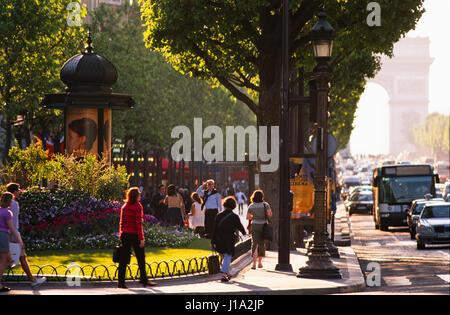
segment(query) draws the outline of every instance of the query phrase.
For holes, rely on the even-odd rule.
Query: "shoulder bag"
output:
[[[264,240],[268,241],[272,241],[273,239],[273,230],[272,225],[268,223],[267,213],[266,206],[264,203],[264,208],[266,220],[266,223],[264,223],[263,228],[263,236]]]
[[[122,243],[120,243],[120,244],[114,247],[113,252],[112,259],[114,263],[119,263],[122,258],[122,256],[126,255],[125,248],[124,248]],[[125,263],[129,264],[130,262],[131,256],[132,255],[128,256],[128,261]]]

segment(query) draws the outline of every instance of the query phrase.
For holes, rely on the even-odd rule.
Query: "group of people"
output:
[[[189,195],[185,192],[178,191],[174,184],[166,186],[162,184],[158,186],[158,192],[152,198],[150,204],[151,209],[150,213],[158,219],[168,222],[169,224],[182,226],[188,223],[193,230],[202,237],[211,238],[212,224],[218,212],[223,210],[221,202],[222,196],[215,187],[214,180],[209,179],[194,192]],[[241,190],[235,195],[239,209],[239,215],[243,214],[244,205],[247,201],[247,198],[243,192]]]
[[[187,217],[192,217],[192,227],[196,233],[211,240],[211,245],[222,257],[222,281],[227,282],[230,278],[230,264],[233,256],[236,240],[236,232],[240,231],[244,236],[247,232],[238,215],[233,212],[236,207],[246,201],[246,196],[230,196],[223,198],[214,186],[214,180],[210,179],[201,185],[196,191],[191,194],[192,204],[189,214],[187,215],[183,199],[174,185],[168,185],[166,194],[164,185],[159,186],[159,196],[158,204],[162,212],[158,214],[172,224],[183,226]],[[156,283],[148,280],[145,268],[145,241],[143,227],[143,221],[144,211],[141,202],[141,193],[139,187],[132,187],[126,191],[126,198],[120,212],[119,234],[122,254],[119,259],[118,278],[118,288],[126,288],[125,281],[126,268],[129,262],[132,247],[139,265],[140,283],[145,286],[152,286]],[[3,273],[11,264],[10,243],[17,243],[21,246],[20,261],[21,266],[30,280],[33,288],[47,281],[45,277],[35,278],[30,271],[24,244],[19,231],[19,207],[17,199],[21,191],[19,184],[11,183],[7,185],[7,192],[2,194],[0,202],[0,292],[8,292],[10,289],[2,285],[1,281]],[[246,218],[252,223],[246,228],[250,231],[252,238],[252,249],[253,265],[251,269],[262,268],[262,258],[265,254],[265,250],[263,234],[263,226],[272,216],[270,205],[264,201],[264,196],[262,190],[255,190],[251,196]],[[238,211],[241,215],[244,208],[240,206]]]
[[[20,245],[20,256],[19,260],[22,268],[29,279],[33,288],[35,288],[43,283],[47,280],[46,277],[37,278],[32,275],[27,258],[24,244],[19,231],[19,215],[20,209],[17,200],[21,192],[20,185],[16,183],[9,183],[6,187],[6,191],[1,195],[0,204],[0,292],[9,292],[10,288],[2,285],[2,278],[4,271],[12,264],[12,257],[10,251],[10,243],[15,243]]]
[[[154,197],[152,202],[160,205],[158,215],[173,224],[183,226],[185,218],[192,217],[192,227],[195,232],[211,240],[211,245],[222,257],[222,264],[221,269],[223,282],[229,281],[231,276],[230,271],[231,260],[234,254],[237,230],[244,235],[248,232],[243,226],[239,217],[233,211],[239,204],[243,204],[246,200],[245,196],[237,196],[240,201],[239,203],[234,196],[229,196],[223,199],[220,194],[215,188],[214,180],[209,179],[191,194],[192,204],[189,214],[187,215],[182,196],[176,190],[175,185],[169,185],[166,190],[164,185],[159,185],[159,193]],[[140,270],[140,281],[144,286],[156,284],[147,280],[145,269],[145,245],[142,222],[143,210],[140,200],[140,190],[136,186],[127,190],[127,197],[121,210],[120,229],[119,235],[126,253],[119,263],[119,288],[125,288],[125,272],[129,259],[131,247],[134,249]],[[262,259],[265,255],[265,241],[263,235],[263,226],[272,216],[270,205],[264,201],[264,193],[260,190],[255,190],[251,196],[246,218],[251,223],[248,227],[252,237],[252,249],[253,265],[251,269],[262,268]],[[243,214],[243,208],[239,207],[239,214]]]

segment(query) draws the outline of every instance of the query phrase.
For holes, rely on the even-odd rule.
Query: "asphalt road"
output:
[[[387,231],[376,230],[371,215],[353,214],[350,218],[352,234],[352,246],[358,257],[361,268],[366,278],[367,289],[362,294],[450,294],[450,246],[434,245],[427,245],[426,250],[416,250],[416,240],[411,240],[407,228],[391,228]]]

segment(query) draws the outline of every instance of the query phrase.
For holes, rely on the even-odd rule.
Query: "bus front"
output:
[[[403,226],[407,225],[407,212],[413,200],[418,199],[423,199],[426,194],[430,194],[435,196],[435,178],[431,165],[388,165],[377,168],[374,171],[373,191],[374,195],[374,219],[376,227],[382,230],[387,230],[389,226]]]

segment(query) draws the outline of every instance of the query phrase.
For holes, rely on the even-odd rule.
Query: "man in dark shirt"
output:
[[[158,186],[158,191],[153,197],[151,203],[152,210],[155,217],[160,220],[163,219],[166,212],[167,207],[164,203],[164,200],[166,196],[165,189],[166,191],[165,185],[162,184]]]

